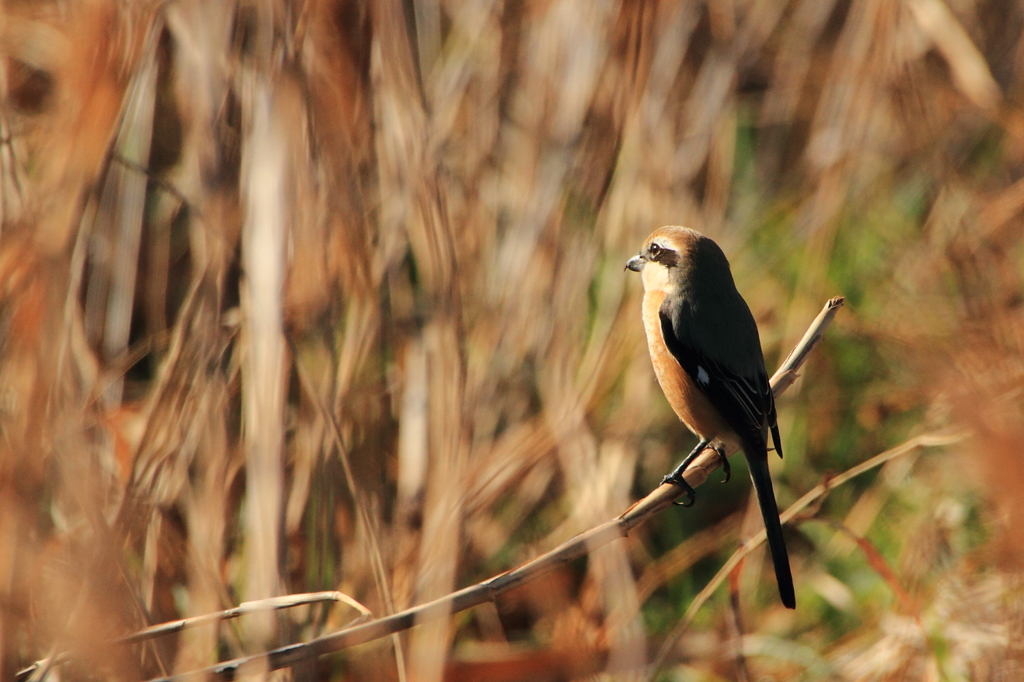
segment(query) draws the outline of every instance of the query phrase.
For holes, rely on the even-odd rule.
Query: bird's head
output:
[[[632,271],[642,273],[645,291],[659,290],[672,294],[677,288],[685,272],[688,268],[694,248],[703,237],[698,233],[685,227],[667,226],[654,231],[645,241],[639,253],[627,262],[626,268]]]

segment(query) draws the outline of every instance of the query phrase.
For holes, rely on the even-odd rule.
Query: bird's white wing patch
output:
[[[699,384],[706,385],[709,383],[709,376],[706,370],[702,366],[698,366],[697,380]]]

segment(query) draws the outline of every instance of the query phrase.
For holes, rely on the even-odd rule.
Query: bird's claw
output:
[[[688,497],[688,500],[682,502],[674,500],[673,503],[678,506],[689,507],[694,506],[696,495],[694,488],[687,483],[681,475],[673,473],[669,475],[665,476],[662,483],[668,483],[682,488]]]
[[[731,478],[731,467],[723,447],[719,445],[712,446],[712,448],[718,455],[725,477],[722,482],[727,483]]]

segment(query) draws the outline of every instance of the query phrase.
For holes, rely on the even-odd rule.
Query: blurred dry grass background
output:
[[[650,489],[692,443],[656,388],[639,324],[639,282],[621,270],[647,233],[661,224],[687,224],[719,240],[759,324],[771,370],[829,296],[845,294],[848,305],[780,409],[787,460],[772,464],[783,508],[823,478],[915,435],[957,424],[975,435],[955,450],[914,452],[839,490],[788,536],[798,585],[798,611],[781,610],[758,552],[732,582],[740,609],[723,589],[670,650],[662,679],[1010,680],[1024,678],[1024,504],[1024,4],[1016,0],[505,0],[134,2],[6,0],[0,17],[0,679],[55,650],[74,654],[51,678],[132,680],[190,669],[337,629],[357,614],[344,606],[306,608],[191,630],[146,646],[112,647],[110,640],[144,626],[278,594],[339,589],[381,615],[431,599],[510,567],[613,515]],[[292,672],[298,679],[543,680],[644,678],[647,664],[702,585],[760,521],[748,512],[749,487],[740,471],[729,486],[705,486],[696,509],[667,514],[632,536],[501,601]]]

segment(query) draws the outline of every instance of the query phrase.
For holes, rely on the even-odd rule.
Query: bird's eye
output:
[[[661,249],[660,245],[656,243],[652,243],[649,247],[648,251],[651,257],[656,257],[660,253]]]

